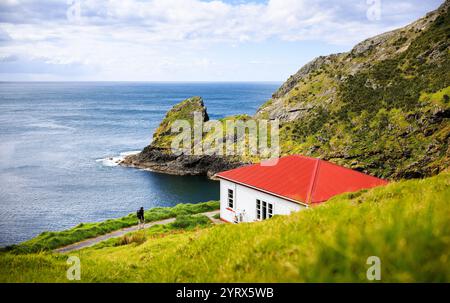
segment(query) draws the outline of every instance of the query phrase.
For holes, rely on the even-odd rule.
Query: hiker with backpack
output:
[[[137,211],[138,225],[139,229],[143,229],[144,227],[145,222],[144,213],[144,208],[142,207]]]

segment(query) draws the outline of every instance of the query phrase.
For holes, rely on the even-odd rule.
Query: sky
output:
[[[0,0],[0,81],[284,81],[304,64],[318,56],[347,51],[357,43],[372,36],[406,25],[438,7],[444,0],[338,0],[334,1],[290,0],[216,0],[210,1],[190,0]]]

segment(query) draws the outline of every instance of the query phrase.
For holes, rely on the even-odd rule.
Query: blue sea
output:
[[[211,119],[242,113],[253,114],[260,105],[268,99],[281,83],[171,83],[89,82],[35,83],[2,82],[0,86],[0,246],[17,243],[31,238],[45,231],[61,230],[72,227],[81,222],[93,222],[123,216],[142,206],[146,209],[161,206],[172,206],[179,203],[196,203],[220,198],[218,183],[201,176],[174,176],[118,166],[108,161],[109,157],[117,157],[131,151],[138,151],[150,143],[153,132],[168,110],[177,103],[190,96],[202,96]]]

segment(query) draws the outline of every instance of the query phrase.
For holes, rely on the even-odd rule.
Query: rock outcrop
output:
[[[146,147],[138,154],[127,156],[120,164],[124,166],[134,167],[144,169],[165,173],[179,175],[206,175],[211,178],[215,173],[237,167],[244,163],[230,157],[223,157],[211,155],[201,155],[185,154],[177,155],[172,152],[171,147],[171,142],[175,135],[171,131],[171,127],[172,123],[178,120],[186,120],[192,125],[195,113],[200,114],[202,122],[207,122],[209,118],[206,108],[201,97],[191,97],[174,106],[167,114],[153,135],[152,143]]]
[[[141,153],[127,157],[122,161],[121,165],[170,174],[179,175],[205,175],[211,178],[218,172],[238,167],[244,164],[243,163],[230,160],[224,157],[205,155],[175,155],[168,150],[156,147],[147,146]]]

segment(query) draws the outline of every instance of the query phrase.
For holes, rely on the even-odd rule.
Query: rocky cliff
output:
[[[172,152],[171,147],[171,143],[176,134],[171,132],[171,126],[174,121],[179,120],[187,120],[192,126],[194,118],[194,113],[199,113],[203,122],[209,121],[207,110],[201,97],[191,97],[174,106],[167,114],[153,135],[153,139],[150,145],[146,147],[139,154],[128,156],[121,162],[121,165],[140,168],[164,173],[180,175],[206,175],[211,177],[217,172],[237,167],[243,164],[239,159],[228,157],[222,157],[211,155],[192,155],[185,154],[177,155]]]
[[[382,34],[359,43],[349,52],[316,58],[290,77],[256,113],[255,118],[279,119],[282,123],[281,137],[283,154],[299,153],[323,158],[342,165],[387,178],[404,178],[430,176],[449,166],[449,136],[450,130],[449,117],[450,75],[449,44],[450,22],[449,11],[450,1],[446,1],[441,7],[406,27]]]
[[[255,114],[254,119],[279,119],[281,123],[280,136],[282,154],[302,154],[317,157],[381,177],[394,179],[430,176],[436,174],[449,166],[450,160],[449,140],[450,134],[450,72],[449,47],[450,31],[449,0],[447,0],[441,7],[406,27],[382,34],[359,43],[349,52],[319,57],[304,66],[295,74],[291,76]],[[192,119],[192,111],[200,111],[205,122],[209,119],[201,98],[195,97],[184,101],[169,112],[154,135],[153,142],[139,154],[125,159],[124,164],[177,174],[211,174],[249,162],[247,158],[231,158],[208,156],[172,155],[167,147],[172,138],[169,132],[171,122],[182,117]]]

